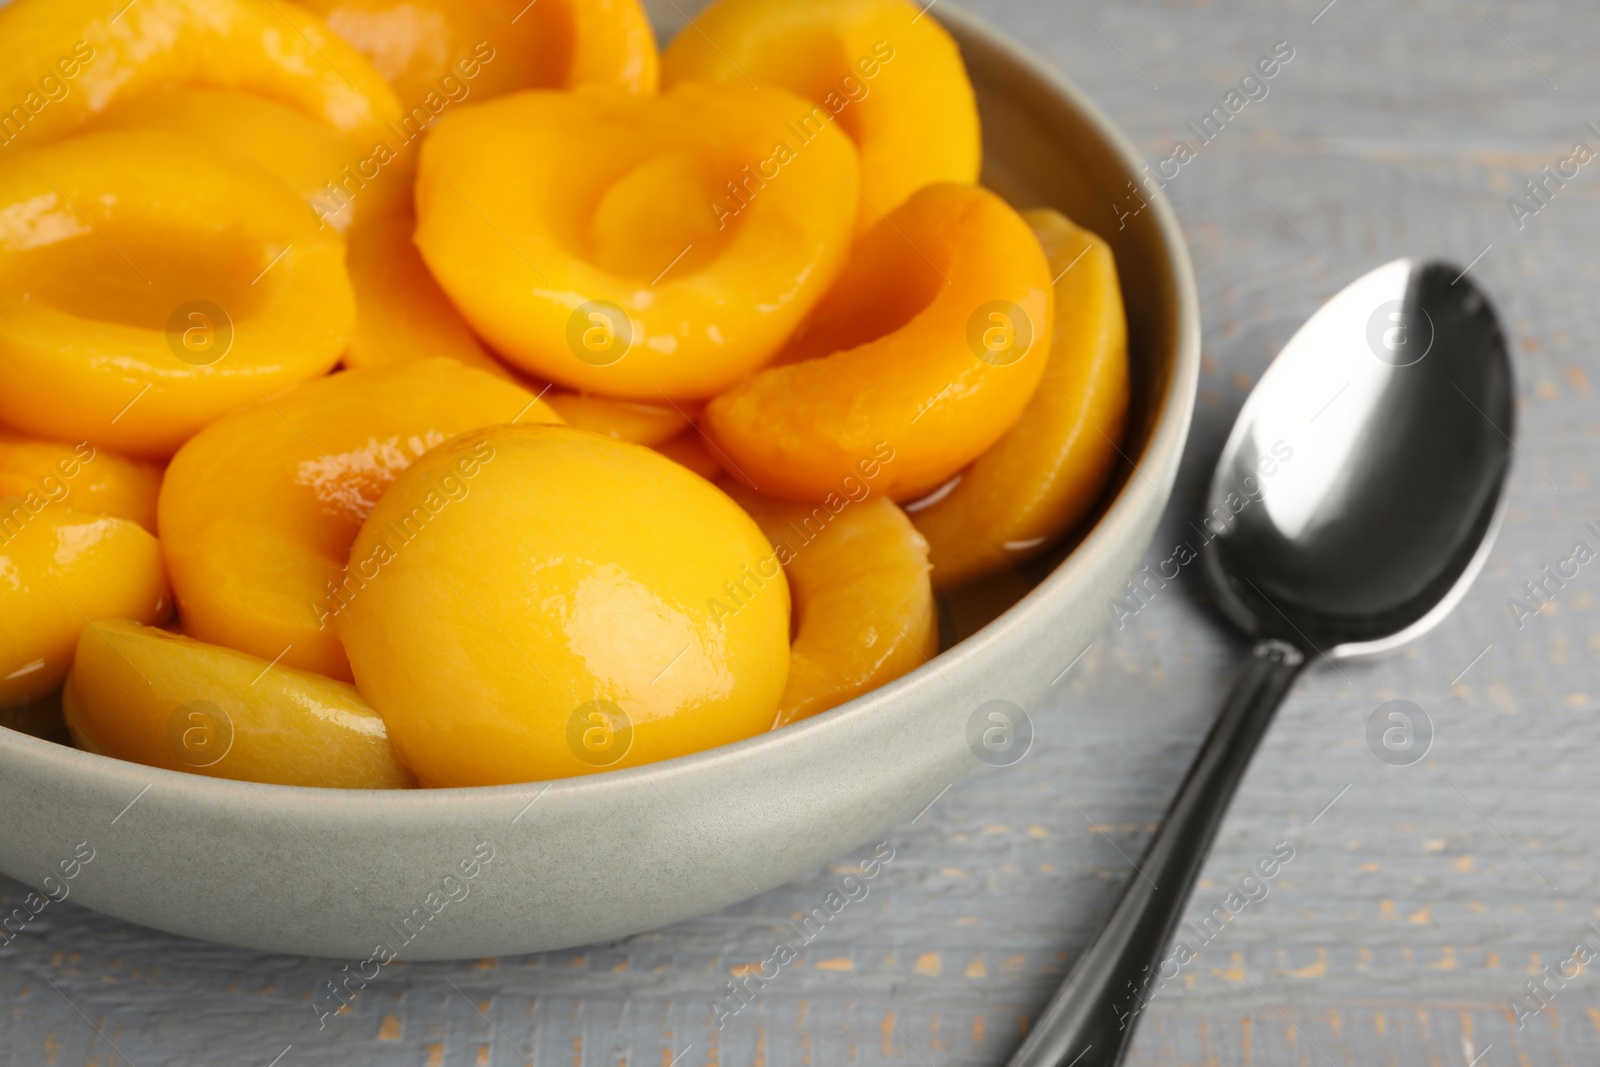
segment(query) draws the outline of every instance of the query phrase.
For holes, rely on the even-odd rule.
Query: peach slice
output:
[[[391,789],[415,786],[415,778],[396,760],[383,720],[351,685],[158,629],[124,621],[100,621],[85,628],[63,696],[65,721],[77,746],[102,755],[166,769],[258,783],[350,789]]]
[[[1127,326],[1114,258],[1108,243],[1054,211],[1042,210],[1024,214],[1043,246],[1055,275],[1056,321],[1044,381],[1018,423],[967,470],[949,493],[911,517],[929,542],[936,586],[949,589],[1016,565],[1043,552],[1084,517],[1099,498],[1119,458],[1129,399]]]
[[[167,130],[133,129],[83,135],[52,146],[0,157],[0,381],[0,421],[39,437],[89,442],[141,458],[169,457],[187,438],[225,412],[326,372],[344,350],[355,312],[340,234],[319,224],[300,197],[268,173],[220,153],[194,153],[188,140]]]
[[[349,681],[349,663],[330,623],[346,608],[353,589],[343,569],[360,526],[395,478],[420,456],[457,435],[484,426],[515,422],[560,422],[559,416],[521,387],[450,359],[432,359],[389,367],[345,372],[313,382],[220,419],[189,442],[171,462],[161,493],[159,511],[163,545],[187,633],[199,639]],[[478,467],[440,473],[421,512],[396,517],[401,528],[415,531],[472,491]]]
[[[4,42],[5,62],[0,65],[0,99],[23,108],[25,120],[6,129],[6,139],[37,144],[74,133],[105,108],[170,84],[241,90],[282,102],[365,145],[384,135],[384,124],[398,120],[401,108],[390,87],[363,57],[297,4],[267,0],[141,0],[127,4],[90,0],[17,0],[0,10],[0,42]],[[54,78],[55,91],[40,82],[41,76]]]
[[[921,4],[903,0],[716,0],[673,40],[663,57],[663,82],[668,88],[688,79],[782,87],[816,104],[804,121],[819,126],[837,124],[855,141],[861,155],[862,230],[898,208],[917,190],[938,182],[976,183],[981,163],[981,141],[975,97],[956,43]]]
[[[343,364],[350,369],[386,366],[437,357],[449,358],[506,379],[511,375],[485,349],[432,276],[412,241],[415,220],[408,207],[384,219],[359,223],[349,232],[347,264],[355,294],[357,309],[356,325]]]
[[[107,111],[94,122],[93,129],[160,128],[267,170],[302,195],[321,221],[347,236],[347,264],[358,313],[343,364],[354,369],[443,356],[505,376],[507,372],[487,353],[427,269],[411,239],[415,226],[410,183],[404,167],[363,167],[348,138],[285,105],[243,92],[179,86],[137,97]]]
[[[62,505],[79,512],[131,520],[152,534],[156,534],[157,501],[163,470],[157,465],[128,459],[82,442],[76,445],[26,438],[0,429],[0,500],[13,496],[34,515],[49,505]],[[11,512],[0,513],[0,527]]]
[[[659,56],[648,17],[638,0],[473,0],[305,0],[305,6],[325,19],[331,29],[364,54],[391,83],[405,108],[424,106],[430,95],[453,101],[464,99],[484,100],[527,88],[570,89],[586,85],[608,85],[639,94],[654,94],[659,76]]]
[[[33,513],[24,502],[12,497],[0,500],[0,707],[25,704],[54,692],[66,676],[81,632],[89,622],[110,617],[135,618],[148,623],[160,623],[170,612],[171,600],[157,539],[135,522],[103,515],[93,515],[50,504]]]
[[[873,456],[886,460],[880,490],[896,500],[916,499],[963,469],[1010,429],[1031,399],[1045,370],[1054,312],[1049,264],[1027,224],[996,195],[979,187],[947,184],[926,187],[863,238],[833,288],[775,365],[759,372],[709,402],[703,428],[744,477],[763,493],[798,500],[823,500]]]
[[[793,603],[793,636],[789,675],[774,725],[780,727],[822,712],[887,683],[928,661],[938,652],[938,628],[925,541],[897,505],[882,497],[866,498],[863,485],[860,498],[838,497],[831,506],[810,506],[729,488],[736,501],[756,520],[773,545],[789,581]]]
[[[410,208],[411,189],[405,167],[367,165],[365,174],[358,170],[366,155],[344,134],[290,106],[246,91],[174,85],[121,100],[97,116],[88,128],[95,130],[153,127],[181,135],[190,145],[190,151],[218,151],[257,166],[282,180],[305,199],[323,222],[346,235],[356,223],[379,219]]]
[[[808,105],[784,91],[686,83],[661,98],[638,98],[611,91],[525,92],[447,113],[423,146],[417,188],[418,248],[444,289],[492,350],[522,371],[570,389],[651,403],[707,398],[769,361],[823,294],[847,257],[857,212],[855,150],[846,136],[830,127],[803,137],[789,125]],[[748,204],[734,217],[710,208],[720,189],[743,182]]]
[[[689,429],[702,409],[702,405],[692,402],[650,404],[645,402],[621,400],[588,394],[551,391],[544,398],[567,424],[625,442],[657,447]]]
[[[781,568],[757,525],[719,489],[648,449],[568,427],[503,425],[463,436],[420,459],[381,498],[350,550],[349,574],[360,578],[336,624],[361,689],[382,713],[402,757],[427,786],[491,785],[566,777],[671,758],[751,736],[769,728],[789,668],[789,595]],[[453,502],[408,539],[401,531],[443,480],[456,477],[466,463],[478,471],[469,496]]]

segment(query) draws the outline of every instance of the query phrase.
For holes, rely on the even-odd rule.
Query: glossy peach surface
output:
[[[60,686],[70,666],[80,633],[89,621],[107,618],[130,618],[149,623],[163,622],[171,610],[171,599],[156,538],[133,521],[78,511],[50,503],[36,512],[14,498],[0,499],[0,705],[23,704],[52,693]]]
[[[637,0],[474,0],[305,0],[305,7],[324,18],[329,28],[365,55],[394,88],[405,109],[435,107],[435,101],[483,100],[521,89],[609,85],[644,95],[656,91],[660,63],[648,17]]]
[[[323,222],[344,234],[357,222],[380,218],[410,207],[410,178],[403,167],[367,168],[375,177],[367,179],[355,170],[368,146],[356,144],[348,135],[289,105],[244,89],[221,89],[169,84],[140,95],[126,96],[96,115],[88,128],[94,130],[152,127],[180,135],[189,146],[186,154],[221,152],[264,169],[299,193]]]
[[[331,624],[346,603],[344,566],[361,525],[397,476],[419,457],[456,435],[488,425],[515,422],[558,422],[560,418],[520,386],[448,359],[437,359],[334,375],[234,413],[203,430],[180,451],[169,467],[160,497],[161,538],[187,633],[199,639],[348,681],[351,670]],[[468,485],[454,480],[438,491],[466,494]]]
[[[1046,366],[1053,315],[1052,277],[1043,252],[1026,223],[995,194],[974,186],[944,184],[925,188],[862,239],[835,285],[778,361],[710,401],[703,425],[714,442],[760,492],[794,499],[820,500],[884,447],[895,453],[880,490],[896,500],[910,500],[938,486],[986,451],[1017,420],[1037,389]]]
[[[656,447],[688,430],[703,406],[690,401],[651,403],[551,390],[544,398],[570,425],[622,441]]]
[[[382,135],[386,123],[399,119],[400,107],[392,91],[370,64],[302,6],[272,0],[138,0],[133,4],[83,0],[49,0],[45,2],[14,2],[0,9],[0,42],[4,42],[5,62],[0,64],[0,99],[18,102],[32,114],[17,136],[25,144],[37,144],[73,133],[111,105],[168,85],[237,89],[281,102],[364,144]],[[58,73],[68,91],[51,95],[47,106],[33,107],[33,99],[43,100],[39,76]]]
[[[0,501],[12,496],[33,514],[50,505],[65,506],[75,511],[132,520],[152,534],[156,534],[156,506],[163,470],[159,465],[129,459],[85,443],[73,444],[28,438],[0,429]]]
[[[90,751],[155,767],[254,782],[332,788],[382,789],[412,787],[415,778],[396,760],[382,720],[353,686],[158,629],[124,621],[102,621],[85,627],[63,697],[63,711],[75,742]]]
[[[772,543],[789,581],[793,602],[793,639],[788,679],[774,724],[781,727],[827,710],[905,674],[938,653],[938,630],[926,542],[895,503],[881,497],[868,499],[863,483],[854,485],[860,499],[840,495],[822,505],[810,506],[734,489],[735,499],[754,517]]]
[[[438,357],[449,358],[506,379],[509,373],[488,353],[429,272],[412,240],[415,221],[408,207],[384,218],[360,223],[349,232],[347,264],[356,300],[356,323],[342,363],[350,369],[385,366]]]
[[[380,711],[403,758],[427,786],[487,785],[561,778],[661,760],[752,736],[770,727],[789,669],[789,594],[783,572],[759,527],[719,489],[651,450],[567,427],[516,427],[470,433],[424,456],[394,483],[367,520],[350,552],[350,572],[361,580],[336,622],[360,688]],[[428,498],[454,479],[468,490],[432,511]],[[412,531],[408,519],[430,514],[426,525]]]
[[[1127,325],[1115,261],[1108,243],[1053,210],[1024,213],[1046,252],[1055,281],[1056,319],[1044,381],[1018,423],[968,469],[949,493],[912,517],[931,545],[935,584],[949,589],[1023,562],[1046,550],[1085,516],[1099,498],[1120,456],[1129,400]]]
[[[809,105],[783,91],[689,83],[659,98],[637,98],[611,91],[529,92],[454,111],[439,122],[423,149],[417,186],[418,246],[441,285],[495,351],[522,370],[571,389],[648,402],[704,398],[723,390],[771,358],[844,266],[857,213],[855,149],[832,125],[803,138],[788,127]],[[717,215],[709,207],[728,183],[748,183],[744,207]]]
[[[336,363],[347,341],[355,313],[342,239],[333,228],[321,227],[300,196],[269,174],[219,153],[191,153],[189,142],[167,130],[133,129],[86,135],[33,151],[11,150],[0,157],[0,395],[0,421],[37,436],[88,442],[140,457],[165,458],[205,425],[236,407],[324,373]]]
[[[663,57],[663,81],[668,88],[688,79],[783,87],[815,104],[809,118],[817,124],[835,123],[857,143],[861,156],[862,229],[899,207],[918,189],[939,182],[977,182],[981,160],[979,121],[973,91],[956,44],[934,18],[924,18],[924,4],[900,0],[716,0],[697,15],[692,27],[675,38]]]
[[[93,129],[152,127],[178,134],[188,142],[262,168],[302,195],[321,222],[347,236],[346,263],[358,310],[343,363],[359,369],[442,355],[504,376],[499,364],[489,356],[427,269],[411,239],[415,226],[409,170],[393,161],[384,167],[362,160],[348,137],[287,106],[248,92],[172,86],[124,101],[95,119]]]

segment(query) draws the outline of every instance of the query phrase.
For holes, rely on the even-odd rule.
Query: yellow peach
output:
[[[350,551],[349,573],[362,578],[336,623],[361,690],[382,713],[402,758],[427,786],[489,785],[557,778],[666,759],[752,736],[769,728],[788,672],[789,597],[782,570],[761,531],[735,503],[710,483],[646,448],[566,427],[496,427],[463,436],[417,460],[379,501]],[[466,461],[479,469],[468,496],[433,514],[413,535],[404,532],[409,517],[427,513],[427,494]]]
[[[200,639],[348,681],[349,663],[330,623],[349,593],[343,566],[363,522],[400,472],[422,455],[456,435],[479,427],[516,421],[559,422],[559,417],[520,386],[445,358],[335,374],[229,415],[193,438],[171,462],[159,499],[162,541],[187,634]],[[437,484],[439,502],[470,492],[473,473],[460,472]]]
[[[847,137],[830,126],[803,138],[785,124],[806,110],[805,102],[783,91],[686,83],[661,98],[637,98],[610,91],[525,92],[447,113],[424,144],[419,165],[416,242],[437,279],[489,347],[520,370],[574,390],[654,403],[707,398],[731,385],[773,357],[842,267],[852,239],[857,208],[855,151]],[[740,211],[711,209],[721,189],[742,182],[748,197]]]
[[[1016,425],[963,473],[953,489],[912,517],[930,544],[936,585],[950,589],[1018,564],[1045,551],[1088,513],[1100,496],[1119,458],[1129,398],[1126,318],[1113,255],[1107,242],[1051,210],[1024,214],[1045,249],[1055,281],[1056,315],[1049,361],[1042,384]]]
[[[732,494],[770,538],[790,584],[794,616],[790,671],[775,723],[779,727],[818,714],[889,682],[930,660],[938,651],[938,629],[926,542],[897,505],[884,498],[838,499],[837,509],[777,499],[734,488]]]
[[[919,188],[939,182],[976,183],[981,163],[981,142],[975,96],[956,43],[921,4],[903,0],[715,0],[676,36],[663,57],[663,84],[669,88],[689,79],[785,88],[816,104],[806,119],[820,125],[836,123],[856,142],[861,158],[862,230],[898,208]]]
[[[157,539],[132,520],[87,514],[49,503],[36,513],[13,497],[0,500],[0,705],[23,705],[55,691],[67,674],[80,634],[87,623],[104,618],[130,618],[157,624],[168,616],[171,602]]]
[[[383,219],[357,223],[349,233],[347,265],[355,295],[357,311],[355,328],[343,362],[350,370],[384,366],[438,357],[449,358],[506,379],[511,375],[488,353],[430,273],[413,242],[414,217],[408,208]]]
[[[644,95],[656,91],[660,61],[647,15],[638,0],[476,0],[305,0],[305,6],[325,19],[330,28],[363,53],[391,83],[405,106],[421,105],[430,95],[453,100],[460,94],[483,100],[529,88],[571,89],[586,85],[609,85]]]
[[[338,361],[354,319],[354,303],[344,263],[344,240],[331,228],[321,229],[302,199],[270,174],[220,155],[192,154],[185,139],[166,130],[132,129],[91,134],[35,150],[0,155],[0,380],[0,421],[36,436],[86,442],[143,458],[165,458],[204,425],[230,410],[324,373]]]
[[[0,499],[15,495],[29,511],[38,512],[48,503],[62,505],[78,512],[132,520],[151,533],[156,533],[157,501],[163,471],[159,465],[131,460],[85,443],[75,445],[27,438],[0,429]]]
[[[618,440],[655,448],[691,427],[702,406],[694,402],[662,403],[653,404],[557,390],[545,394],[546,400],[562,417],[567,424]]]
[[[443,356],[505,376],[504,368],[488,354],[429,273],[411,239],[415,225],[409,176],[404,167],[363,168],[349,138],[285,105],[244,92],[178,86],[129,99],[95,119],[92,129],[160,128],[267,170],[302,195],[323,222],[346,235],[348,269],[358,312],[343,364],[354,369]]]
[[[0,10],[0,36],[6,61],[0,65],[0,100],[17,103],[4,130],[5,141],[35,144],[72,134],[112,105],[170,84],[241,90],[280,101],[365,144],[382,135],[384,124],[399,119],[399,102],[377,71],[358,53],[297,4],[275,0],[138,0],[132,3],[101,0],[16,0]],[[54,84],[65,87],[43,97],[39,78],[58,75]]]
[[[380,715],[350,685],[158,629],[124,621],[100,621],[85,627],[63,696],[63,710],[69,731],[79,747],[102,755],[156,767],[216,777],[271,784],[356,789],[407,788],[416,780],[396,759]]]
[[[1038,388],[1046,364],[1053,317],[1052,275],[1038,242],[1018,214],[994,193],[976,186],[944,184],[925,187],[859,241],[844,272],[778,361],[713,399],[706,408],[703,429],[736,471],[763,493],[797,500],[823,500],[872,455],[893,454],[880,489],[895,500],[912,500],[936,488],[988,450],[1016,422]]]
[[[324,222],[346,235],[356,222],[379,219],[410,208],[411,186],[405,167],[387,167],[368,179],[355,170],[365,155],[346,135],[285,104],[244,91],[177,85],[126,98],[97,115],[88,128],[96,130],[154,127],[183,136],[190,146],[188,153],[217,151],[263,168],[300,194]]]

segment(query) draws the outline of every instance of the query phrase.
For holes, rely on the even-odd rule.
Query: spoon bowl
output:
[[[1501,487],[1512,458],[1514,395],[1508,346],[1490,302],[1469,278],[1438,260],[1397,260],[1362,276],[1319,310],[1293,337],[1251,392],[1219,462],[1208,502],[1207,522],[1221,527],[1205,564],[1223,610],[1247,633],[1312,645],[1304,650],[1342,660],[1401,647],[1439,623],[1464,594],[1487,557],[1502,509]]]

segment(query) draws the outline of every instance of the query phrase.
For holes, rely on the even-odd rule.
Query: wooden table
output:
[[[1575,141],[1600,151],[1593,5],[1515,0],[1180,0],[983,0],[977,8],[1090,90],[1154,164],[1279,41],[1294,58],[1167,186],[1191,242],[1206,316],[1204,370],[1189,462],[1152,558],[1178,540],[1238,406],[1274,352],[1343,281],[1399,255],[1434,252],[1454,258],[1497,295],[1519,359],[1521,438],[1508,523],[1486,574],[1442,630],[1386,664],[1314,669],[1297,685],[1224,827],[1189,916],[1200,923],[1259,858],[1286,842],[1294,851],[1265,898],[1240,910],[1146,1012],[1132,1063],[1152,1065],[1572,1065],[1600,1063],[1600,976],[1579,974],[1519,1026],[1508,1003],[1544,965],[1560,966],[1599,911],[1600,798],[1596,794],[1600,561],[1587,566],[1519,629],[1509,602],[1581,540],[1600,550],[1584,522],[1600,518],[1594,475],[1600,160],[1517,215],[1508,204],[1524,182],[1572,155]],[[1120,630],[1111,624],[1036,715],[1037,743],[1025,761],[961,781],[918,820],[888,834],[896,854],[871,889],[719,1032],[710,1006],[730,978],[770,954],[779,924],[815,906],[854,858],[735,908],[653,934],[586,950],[458,964],[396,964],[321,1032],[309,1000],[326,963],[232,951],[127,926],[70,906],[53,907],[0,957],[0,1064],[301,1065],[690,1065],[1001,1064],[1103,917],[1204,731],[1243,647],[1213,619],[1197,581],[1183,576]],[[1391,698],[1419,704],[1435,733],[1428,757],[1407,768],[1380,763],[1365,741],[1369,716]],[[0,895],[15,903],[22,890],[0,879]]]

